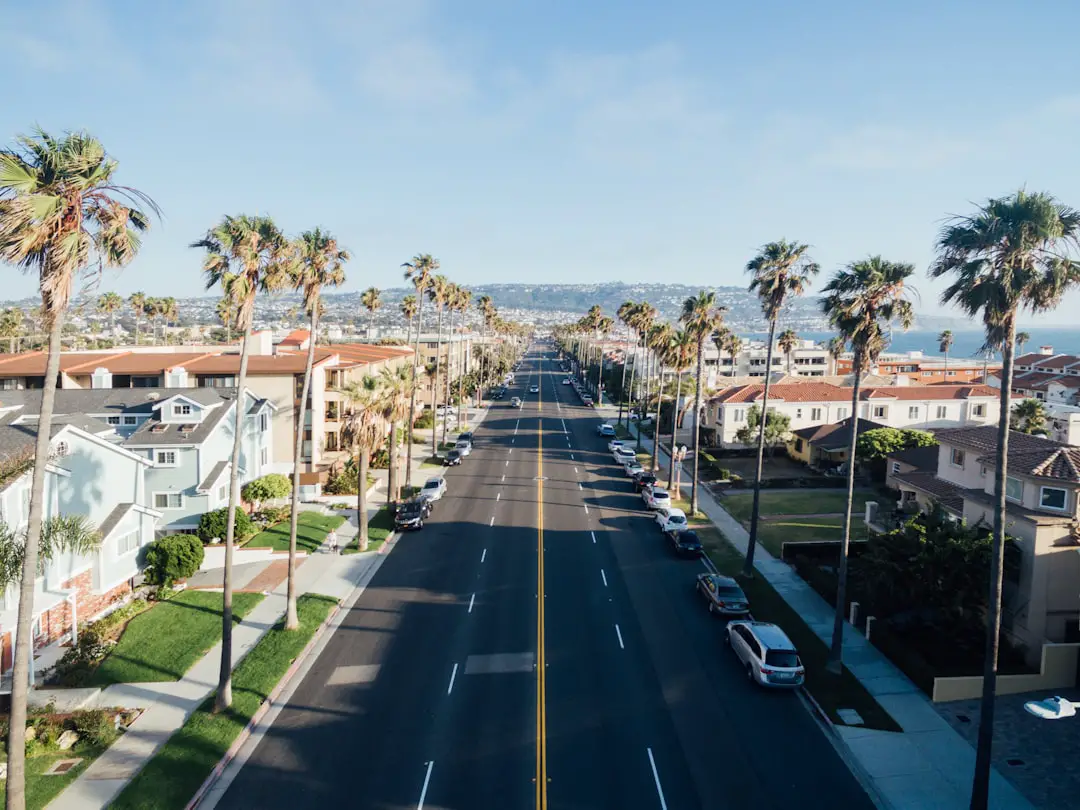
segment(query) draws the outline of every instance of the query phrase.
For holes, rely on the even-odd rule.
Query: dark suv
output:
[[[426,519],[430,516],[432,509],[430,503],[425,500],[414,500],[404,502],[398,505],[395,515],[395,528],[400,530],[409,529],[421,529]]]
[[[637,473],[633,478],[633,483],[635,492],[641,492],[645,487],[654,485],[658,481],[655,475],[649,472]]]
[[[669,540],[675,553],[679,555],[694,558],[701,557],[703,550],[699,537],[695,531],[689,531],[676,532],[670,531],[665,533]]]

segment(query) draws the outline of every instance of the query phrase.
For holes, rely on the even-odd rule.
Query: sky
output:
[[[948,216],[969,213],[977,203],[1027,187],[1080,207],[1080,92],[1078,88],[1080,4],[1061,0],[859,0],[760,0],[747,4],[725,0],[351,0],[187,0],[183,3],[0,0],[0,23],[6,55],[0,145],[38,125],[49,131],[88,129],[119,162],[118,181],[148,193],[164,211],[134,262],[101,282],[101,289],[182,297],[201,293],[200,254],[187,246],[227,213],[268,213],[289,235],[321,225],[354,253],[345,290],[401,285],[400,264],[419,252],[433,253],[447,276],[460,283],[672,281],[705,286],[746,284],[745,265],[761,244],[783,237],[809,243],[825,277],[844,263],[872,254],[916,264],[922,312],[938,312],[940,285],[925,279],[936,235]],[[7,268],[7,298],[34,293],[33,281]],[[1043,321],[1069,322],[1059,311]]]

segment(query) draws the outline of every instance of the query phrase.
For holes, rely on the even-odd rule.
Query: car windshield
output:
[[[419,503],[415,503],[409,502],[410,503],[403,504],[400,511],[403,516],[409,517],[413,517],[421,513],[422,507]]]
[[[780,668],[795,668],[801,665],[797,653],[792,651],[776,650],[770,650],[766,652],[765,663],[768,665]]]
[[[654,488],[652,491],[652,496],[656,499],[665,499],[669,497],[668,493],[664,490]]]
[[[427,481],[424,486],[425,489],[439,489],[439,481]]]
[[[686,519],[684,515],[671,514],[673,515],[669,515],[669,521],[673,523],[685,523]]]
[[[690,531],[680,534],[680,541],[684,544],[696,544],[700,542],[698,537],[694,531]]]

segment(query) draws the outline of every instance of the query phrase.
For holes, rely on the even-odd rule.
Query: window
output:
[[[172,410],[173,416],[187,416],[191,415],[192,409],[189,404],[174,404]]]
[[[922,374],[923,377],[928,377],[932,376],[933,373],[930,371],[923,371]]]
[[[16,378],[7,378],[0,381],[0,390],[17,390],[17,382],[18,382]]]
[[[123,418],[123,425],[128,426],[132,426],[136,425],[137,421],[135,416],[128,416],[126,414]]]
[[[796,411],[795,418],[798,419],[802,419],[802,408],[797,408]]]
[[[891,470],[892,474],[899,474],[901,470],[900,469],[900,463],[894,461],[891,465]]]
[[[965,462],[965,452],[956,448],[952,448],[950,452],[950,465],[957,467],[963,467]]]
[[[887,410],[885,406],[875,406],[873,409],[873,416],[876,418],[886,418]]]
[[[811,420],[818,421],[822,419],[822,408],[811,408]]]
[[[838,407],[837,410],[837,419],[840,420],[846,418],[846,407]]]
[[[70,449],[68,443],[64,441],[58,441],[54,447],[55,456],[59,458],[65,457],[70,454]]]
[[[1065,510],[1067,501],[1067,491],[1060,488],[1042,486],[1040,490],[1040,506],[1044,508],[1059,510]]]
[[[171,492],[154,493],[154,508],[160,510],[179,509],[183,509],[183,494]]]
[[[260,432],[265,432],[268,428],[268,417],[266,413],[260,413],[259,418],[259,428]]]
[[[797,439],[795,443],[795,451],[798,453],[802,453],[804,449],[804,441],[801,439]]]
[[[226,484],[223,484],[218,487],[217,493],[217,497],[219,501],[225,501],[227,497],[227,490],[228,488]]]
[[[946,418],[947,414],[947,406],[937,406],[936,411],[936,418],[941,419]]]
[[[155,461],[158,466],[176,466],[177,460],[177,454],[175,450],[158,450],[155,454]]]
[[[745,413],[743,409],[735,409],[733,412],[733,421],[740,422],[745,420]]]
[[[121,422],[121,418],[118,416],[108,416],[106,420],[108,425],[118,426]]]
[[[986,478],[987,468],[985,465],[981,465],[980,468],[980,472],[979,474],[981,478]]]
[[[260,465],[265,466],[268,462],[268,452],[267,448],[262,448],[260,451]]]
[[[1014,478],[1010,476],[1006,476],[1006,499],[1017,502],[1022,501],[1023,491],[1023,483],[1020,479]]]
[[[122,555],[130,552],[138,548],[139,544],[139,535],[138,531],[133,531],[117,539],[117,554]]]
[[[917,419],[919,414],[919,406],[909,406],[908,414],[908,418],[913,419]]]
[[[986,412],[986,408],[985,404],[974,405],[973,411],[973,415],[979,417],[985,416]]]
[[[957,372],[953,371],[949,371],[945,373],[947,374],[946,375],[950,377],[956,376]]]

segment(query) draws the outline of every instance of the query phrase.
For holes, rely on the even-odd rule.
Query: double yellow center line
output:
[[[537,617],[537,702],[536,743],[536,810],[547,810],[548,803],[547,794],[546,668],[545,639],[545,603],[543,517],[543,468],[542,419],[538,419],[538,439],[537,514],[538,532],[537,555],[538,566]],[[538,410],[542,410],[542,375],[538,400]]]

